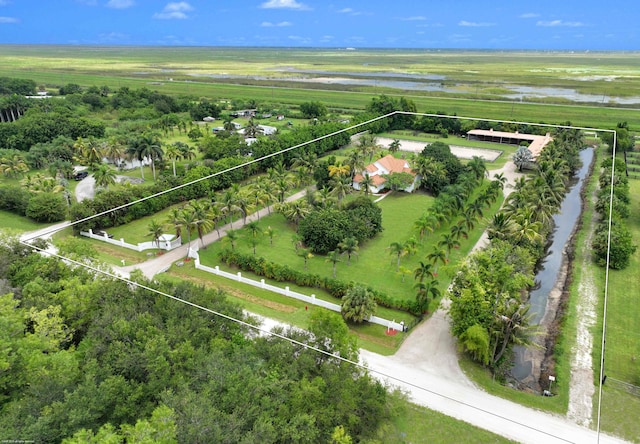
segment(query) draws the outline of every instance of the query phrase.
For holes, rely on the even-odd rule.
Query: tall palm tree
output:
[[[360,152],[356,150],[352,150],[349,154],[345,164],[349,167],[351,175],[351,181],[353,178],[358,171],[362,171],[365,167],[365,164],[362,156]]]
[[[160,248],[159,240],[163,233],[164,228],[162,224],[159,223],[156,219],[152,219],[147,227],[147,236],[151,236],[154,243],[155,243],[157,248]]]
[[[396,242],[392,242],[387,248],[390,252],[391,255],[396,255],[396,272],[399,270],[401,257],[405,255],[406,253],[405,245],[402,243]]]
[[[336,276],[336,269],[337,263],[341,261],[340,257],[341,255],[340,251],[338,250],[334,250],[330,252],[329,252],[325,261],[332,262],[333,266],[333,277],[335,280]]]
[[[342,253],[347,255],[347,264],[349,267],[351,260],[351,255],[357,255],[359,250],[358,241],[355,237],[349,237],[342,240],[344,241],[338,243],[338,248]]]
[[[201,246],[205,248],[203,237],[204,233],[209,231],[213,227],[213,222],[209,208],[210,207],[203,202],[199,201],[192,201],[189,205],[189,209],[193,214],[194,217],[193,224],[197,232],[199,238],[201,242]]]
[[[264,132],[263,128],[253,119],[250,119],[247,125],[244,129],[244,136],[247,137],[251,138],[255,138],[259,135],[263,134]]]
[[[268,226],[264,233],[265,234],[269,237],[270,241],[270,245],[273,246],[273,239],[275,236],[275,230],[270,226]]]
[[[173,172],[173,176],[176,177],[176,161],[182,159],[182,153],[177,144],[183,142],[177,142],[167,146],[165,150],[165,154],[166,158],[172,162]]]
[[[392,154],[400,150],[401,144],[399,140],[398,139],[394,139],[389,145],[389,150]]]
[[[422,282],[426,279],[433,278],[434,274],[432,270],[433,264],[426,263],[422,261],[420,261],[418,266],[414,270],[413,275],[414,273],[414,279],[416,279],[420,282]]]
[[[114,165],[119,165],[120,161],[123,157],[125,153],[124,145],[121,140],[117,137],[110,137],[104,147],[104,154]]]
[[[156,179],[155,168],[155,159],[162,159],[163,153],[160,142],[156,134],[147,132],[135,137],[134,137],[129,141],[129,145],[125,152],[130,158],[140,161],[141,175],[144,180],[143,161],[146,157],[150,159],[152,167],[154,179]]]
[[[167,217],[167,224],[169,228],[173,228],[175,230],[175,234],[177,238],[181,236],[182,226],[183,228],[182,221],[182,209],[176,208],[171,208]]]
[[[431,296],[433,300],[441,294],[438,288],[438,281],[434,279],[429,279],[424,282],[418,282],[414,284],[414,288],[416,291],[416,302],[418,306],[420,311],[424,313],[428,311],[429,303],[429,296]]]
[[[231,227],[233,227],[233,214],[241,210],[237,203],[237,196],[235,192],[231,189],[227,189],[223,194],[219,202],[220,208],[223,214],[229,217]]]
[[[180,142],[176,142],[181,153],[181,158],[184,160],[191,160],[195,159],[196,155],[196,148],[193,146]]]
[[[437,276],[438,263],[446,264],[448,261],[446,253],[444,249],[436,247],[434,247],[433,251],[427,255],[427,259],[431,261],[434,266],[433,276]]]
[[[467,164],[467,169],[472,172],[475,177],[481,184],[487,173],[486,162],[481,157],[477,156],[473,156],[471,160]]]
[[[190,250],[191,235],[193,230],[196,226],[196,220],[197,222],[196,216],[193,210],[189,207],[185,207],[181,212],[180,221],[181,228],[185,229],[187,233],[188,237],[188,250]]]
[[[101,164],[95,169],[94,169],[92,174],[94,178],[96,186],[108,189],[109,186],[116,183],[116,174],[114,170],[107,165]]]
[[[238,237],[238,231],[233,229],[230,229],[226,231],[225,241],[229,243],[230,243],[232,251],[233,250],[235,249],[235,242],[237,241]]]
[[[335,194],[338,200],[338,203],[340,203],[344,197],[352,191],[352,187],[350,182],[348,182],[348,178],[336,177],[330,181],[330,185],[332,189],[333,194]]]
[[[450,233],[453,238],[457,240],[459,240],[461,237],[466,238],[468,237],[468,234],[463,225],[457,224],[456,225],[452,225],[450,229]]]
[[[438,246],[446,248],[446,255],[447,263],[449,260],[449,256],[451,249],[460,247],[460,244],[458,240],[454,239],[452,235],[447,233],[441,235],[442,240],[438,242]]]
[[[371,192],[371,188],[374,184],[374,179],[370,176],[368,172],[364,172],[363,179],[359,182],[361,190],[364,192],[365,196],[368,196]]]
[[[362,154],[363,157],[369,155],[369,162],[372,162],[373,155],[379,147],[376,136],[370,133],[365,133],[360,136],[358,142],[358,148]]]
[[[415,221],[414,227],[417,231],[418,229],[419,239],[421,243],[427,232],[433,232],[436,226],[437,222],[433,214],[427,213],[423,213],[420,218]]]
[[[249,213],[252,209],[252,205],[251,202],[252,198],[246,191],[239,191],[236,196],[236,204],[238,208],[242,215],[243,221],[243,225],[246,224],[247,217]]]

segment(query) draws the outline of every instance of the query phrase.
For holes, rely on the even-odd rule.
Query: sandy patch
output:
[[[457,157],[463,159],[471,159],[475,156],[479,157],[489,162],[495,161],[504,151],[496,149],[496,150],[455,146],[450,146],[451,152]],[[409,152],[420,153],[428,143],[424,142],[409,140],[405,140],[399,139],[400,145],[400,150]],[[377,137],[376,139],[378,143],[386,148],[392,143],[394,139],[382,137]]]

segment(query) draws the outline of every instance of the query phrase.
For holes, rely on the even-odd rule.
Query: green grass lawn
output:
[[[635,442],[640,441],[640,423],[637,419],[640,408],[640,372],[640,319],[637,300],[640,293],[640,281],[638,277],[638,271],[640,267],[640,247],[632,257],[629,266],[623,270],[610,270],[607,307],[607,323],[604,373],[608,378],[603,388],[603,394],[601,402],[601,426],[603,430],[618,434]],[[640,212],[640,180],[630,178],[631,215],[627,222],[636,245],[640,245],[640,220],[637,216]],[[594,384],[598,383],[600,369],[602,326],[602,304],[598,308],[598,323],[594,330]],[[605,270],[597,266],[596,273],[598,288],[605,289]],[[635,395],[621,389],[626,383],[636,386]],[[594,419],[597,412],[598,403],[597,392],[594,401]]]
[[[3,210],[0,210],[0,229],[13,233],[20,233],[37,230],[45,227],[51,224],[36,222],[29,218],[17,215],[14,213]]]
[[[247,311],[305,329],[308,329],[309,315],[315,310],[324,310],[323,308],[305,304],[304,302],[279,294],[234,281],[195,269],[192,262],[186,262],[182,267],[173,266],[165,273],[158,276],[158,278],[178,281],[182,279],[186,279],[199,285],[223,289],[230,299],[238,303]],[[397,334],[392,336],[386,335],[386,327],[372,324],[357,326],[349,324],[351,333],[356,336],[360,347],[384,355],[391,355],[396,351],[404,338],[404,334]]]
[[[361,245],[357,256],[352,257],[350,266],[345,256],[336,266],[336,275],[338,279],[368,284],[394,298],[411,300],[415,297],[413,271],[438,242],[441,234],[449,232],[449,226],[443,226],[427,237],[418,247],[416,254],[401,258],[401,268],[397,271],[397,258],[387,249],[392,242],[404,243],[410,237],[415,235],[413,225],[420,215],[430,207],[433,198],[426,193],[418,192],[410,194],[398,192],[389,195],[379,202],[382,212],[384,230],[374,238]],[[268,237],[263,236],[255,252],[268,260],[288,265],[300,269],[304,268],[304,260],[296,255],[292,240],[296,230],[280,214],[273,214],[259,221],[263,231],[269,226],[276,232],[271,246]],[[498,208],[501,202],[497,202],[486,212],[485,217],[469,234],[468,239],[461,239],[461,247],[450,252],[450,264],[439,268],[439,279],[441,292],[445,290],[457,263],[464,257],[477,241],[481,235],[487,220]],[[314,256],[307,261],[307,272],[328,276],[333,276],[333,264],[327,261],[326,256]],[[224,240],[222,242],[213,244],[200,252],[201,263],[211,266],[220,265],[218,254],[229,242]],[[247,254],[252,254],[252,247],[248,244],[249,234],[241,230],[241,235],[236,245],[237,250]],[[435,308],[438,301],[431,303],[431,309]]]

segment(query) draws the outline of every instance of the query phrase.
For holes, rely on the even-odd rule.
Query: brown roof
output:
[[[405,160],[395,158],[390,154],[377,160],[373,163],[366,166],[365,171],[369,173],[372,179],[374,186],[378,186],[387,181],[381,174],[373,174],[378,172],[379,168],[375,164],[377,163],[390,173],[387,174],[404,172],[416,176],[416,173],[411,168],[404,166],[407,164]],[[354,182],[359,183],[364,179],[363,174],[358,173],[354,175]]]

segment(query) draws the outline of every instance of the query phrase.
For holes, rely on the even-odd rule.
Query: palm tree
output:
[[[389,150],[392,154],[400,150],[401,144],[399,140],[398,139],[394,139],[389,145]]]
[[[468,238],[468,234],[463,225],[458,224],[456,225],[452,225],[450,229],[450,233],[453,238],[459,241],[460,237]]]
[[[220,237],[219,224],[220,220],[225,216],[219,206],[214,203],[210,203],[208,210],[209,217],[213,224],[213,226],[216,231],[218,235],[218,240]]]
[[[414,279],[416,279],[420,282],[423,282],[425,278],[434,278],[434,273],[432,270],[433,264],[431,264],[420,261],[418,267],[414,269]]]
[[[109,186],[116,183],[116,173],[108,165],[102,164],[93,170],[93,175],[95,182],[96,186],[108,189]]]
[[[367,320],[374,314],[377,307],[373,296],[365,287],[359,286],[354,286],[348,290],[342,300],[341,313],[345,320],[360,323]]]
[[[263,129],[254,119],[250,119],[247,125],[244,129],[244,136],[250,138],[256,138],[258,135],[263,134],[264,130]]]
[[[155,166],[155,159],[161,159],[164,153],[161,147],[160,142],[156,134],[147,132],[139,136],[135,137],[130,140],[129,145],[125,152],[131,158],[137,159],[140,163],[142,179],[144,179],[143,165],[142,163],[144,158],[148,157],[151,161],[154,180],[156,179]]]
[[[350,165],[343,164],[345,165],[339,164],[335,165],[329,165],[328,168],[329,173],[329,177],[336,177],[340,178],[349,175],[349,174],[351,170],[349,166]]]
[[[183,226],[182,223],[182,209],[176,208],[172,208],[169,213],[167,219],[167,223],[169,227],[175,229],[175,234],[177,238],[181,236],[181,231]]]
[[[513,230],[513,224],[509,217],[506,213],[502,211],[495,214],[492,219],[487,229],[489,239],[495,239],[493,238],[503,239],[507,238],[512,234]]]
[[[327,262],[332,262],[333,266],[333,277],[335,280],[336,276],[336,264],[342,260],[340,258],[341,254],[339,250],[334,250],[330,252],[329,252],[326,259]]]
[[[298,200],[290,202],[286,202],[281,204],[277,204],[277,211],[284,215],[287,220],[294,223],[298,227],[301,220],[311,213],[312,209],[309,203],[303,199]]]
[[[201,245],[204,249],[205,247],[203,239],[204,232],[209,231],[212,227],[213,223],[209,209],[208,205],[198,201],[192,201],[189,206],[189,210],[193,213],[194,221],[193,219],[193,224],[196,229],[201,242]]]
[[[487,173],[486,163],[481,157],[477,156],[473,156],[471,160],[467,163],[467,167],[473,174],[476,179],[482,184],[483,180]]]
[[[332,189],[332,193],[335,194],[338,200],[339,204],[345,196],[351,192],[352,188],[351,183],[349,183],[347,178],[336,177],[330,181],[330,185]]]
[[[260,228],[259,223],[256,221],[252,221],[245,225],[245,227],[249,232],[253,238],[257,238],[258,234],[261,234],[262,232]]]
[[[125,149],[123,144],[119,138],[115,137],[110,137],[105,145],[103,153],[114,165],[119,165],[120,161],[124,155]]]
[[[357,171],[361,171],[365,168],[365,164],[359,151],[353,149],[349,154],[345,164],[349,167],[351,175],[351,181],[354,177]]]
[[[424,312],[428,312],[429,302],[429,298],[430,294],[433,299],[435,299],[441,294],[438,288],[438,281],[434,279],[430,279],[425,282],[420,281],[414,284],[414,289],[417,290],[416,295],[416,301],[420,311],[424,313]]]
[[[245,191],[239,191],[236,196],[236,204],[240,211],[242,215],[243,221],[243,225],[246,224],[246,220],[249,213],[252,209],[251,200],[251,196]]]
[[[231,189],[227,189],[223,194],[219,202],[220,206],[220,209],[224,215],[228,215],[229,217],[231,227],[233,227],[233,214],[238,211],[240,211],[240,208],[237,204],[237,196],[235,192]]]
[[[10,157],[4,157],[0,159],[0,169],[3,175],[7,177],[17,177],[29,171],[29,168],[23,156],[17,154]]]
[[[297,255],[303,258],[304,262],[304,269],[307,270],[307,264],[309,259],[313,257],[313,255],[310,250],[305,248],[300,248],[302,249],[297,250]],[[334,272],[334,278],[335,276],[335,270]]]
[[[361,190],[364,192],[365,196],[368,196],[371,191],[371,188],[374,184],[374,179],[370,176],[368,172],[365,172],[362,180],[359,182]]]
[[[427,259],[431,260],[431,261],[435,268],[434,267],[433,275],[437,277],[438,263],[439,262],[445,265],[448,261],[446,253],[442,248],[434,247],[433,251],[427,255]]]
[[[85,139],[78,137],[73,147],[76,151],[76,159],[83,164],[86,164],[90,166],[98,164],[102,162],[103,152],[103,145],[96,139],[92,137]]]
[[[504,189],[504,185],[506,184],[508,180],[504,174],[502,173],[498,173],[494,174],[494,181],[500,184],[500,188],[503,189]]]
[[[442,239],[439,243],[438,241],[438,246],[447,248],[446,249],[446,256],[447,262],[448,262],[451,249],[460,247],[460,242],[453,238],[454,237],[450,234],[445,233],[441,235]]]
[[[467,213],[471,214],[475,217],[481,218],[483,215],[483,203],[479,200],[477,199],[467,205],[465,213]]]
[[[166,147],[165,154],[166,158],[172,161],[173,172],[173,176],[176,177],[176,161],[182,158],[182,153],[177,144],[183,142],[177,142]]]
[[[347,255],[348,258],[347,265],[350,265],[351,257],[353,255],[357,255],[359,250],[358,241],[355,237],[348,237],[338,244],[338,247],[341,252]]]
[[[154,219],[152,219],[146,228],[148,229],[147,236],[152,237],[153,241],[156,245],[157,248],[160,248],[159,244],[159,240],[163,233],[164,229],[162,225]]]
[[[176,142],[175,145],[177,145],[181,153],[181,158],[185,160],[193,160],[196,156],[196,148],[193,146],[180,142]]]
[[[180,222],[181,228],[183,228],[187,231],[188,237],[188,251],[190,251],[191,234],[196,225],[196,216],[194,212],[193,212],[191,208],[186,207],[181,211],[181,215]]]
[[[230,229],[226,231],[226,233],[225,240],[230,243],[232,250],[236,249],[235,248],[235,243],[238,238],[238,234],[237,230],[231,229]]]
[[[414,223],[414,228],[418,230],[420,242],[422,242],[424,237],[427,232],[433,232],[437,223],[435,217],[431,214],[427,213],[423,213],[419,219]]]
[[[358,142],[358,147],[363,157],[369,154],[369,162],[372,162],[373,155],[379,147],[377,143],[377,139],[375,135],[370,133],[365,133],[360,136]]]
[[[387,249],[390,250],[390,255],[396,255],[397,259],[396,264],[396,273],[400,267],[400,263],[401,257],[405,255],[407,251],[406,252],[405,246],[404,244],[397,242],[392,242]]]
[[[269,237],[270,241],[270,245],[273,246],[273,239],[275,235],[275,230],[270,226],[269,225],[265,231],[265,234]]]

